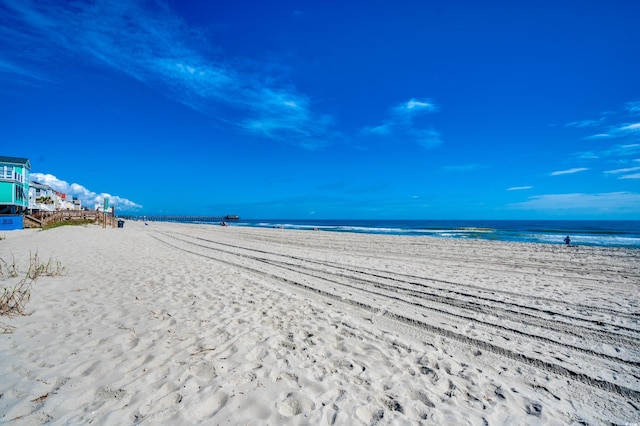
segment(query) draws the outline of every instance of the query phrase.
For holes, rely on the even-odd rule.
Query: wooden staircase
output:
[[[24,218],[24,223],[23,221],[24,228],[42,228],[43,226],[42,220],[36,218],[36,217],[29,215],[25,215]]]

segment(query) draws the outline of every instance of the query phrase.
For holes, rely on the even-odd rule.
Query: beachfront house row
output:
[[[29,207],[30,211],[55,211],[57,198],[56,195],[56,191],[49,186],[35,181],[31,181],[29,187]]]
[[[31,167],[30,160],[23,158],[4,156],[0,156],[0,214],[9,215],[18,215],[27,213],[29,205],[29,184],[30,180],[29,176]]]
[[[77,197],[69,198],[66,194],[56,191],[49,186],[36,181],[31,181],[29,187],[29,210],[32,212],[51,212],[61,210],[81,210],[81,202]]]
[[[80,201],[75,197],[69,197],[64,193],[56,192],[57,200],[58,202],[56,206],[56,210],[80,210],[81,206]]]

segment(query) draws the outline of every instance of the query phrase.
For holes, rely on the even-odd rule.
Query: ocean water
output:
[[[570,236],[572,245],[602,246],[636,248],[640,248],[640,221],[548,221],[490,220],[338,220],[241,220],[230,225],[240,226],[311,230],[379,234],[404,235],[420,237],[435,237],[490,240],[558,244],[564,244],[565,236]]]

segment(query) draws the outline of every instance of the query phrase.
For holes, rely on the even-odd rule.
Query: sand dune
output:
[[[104,229],[94,226],[8,232],[0,243],[0,258],[25,266],[33,253],[60,261],[69,271],[64,276],[40,278],[34,285],[26,316],[0,319],[14,331],[0,336],[0,421],[12,424],[271,424],[385,425],[392,424],[628,424],[640,422],[640,252],[636,250],[511,243],[180,224],[127,222],[122,229]]]

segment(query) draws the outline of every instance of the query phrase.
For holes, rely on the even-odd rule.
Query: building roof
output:
[[[30,182],[30,186],[36,188],[43,189],[47,190],[52,189],[49,185],[45,184],[32,180]]]
[[[0,156],[0,163],[4,163],[20,165],[26,166],[29,170],[31,167],[29,159],[25,158],[14,157],[6,156]]]

